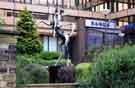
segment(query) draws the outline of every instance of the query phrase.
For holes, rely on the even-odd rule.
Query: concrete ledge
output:
[[[53,84],[29,84],[24,87],[27,88],[77,88],[75,87],[79,84],[75,83],[53,83],[55,84],[51,83]]]

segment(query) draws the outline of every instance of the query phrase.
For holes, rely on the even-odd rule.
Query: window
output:
[[[119,11],[123,10],[123,4],[121,3],[119,3]]]
[[[128,9],[128,4],[124,4],[123,8],[126,9]]]
[[[15,2],[19,2],[20,4],[21,0],[15,0]]]
[[[12,12],[7,12],[7,16],[12,16],[13,15]]]
[[[53,37],[49,37],[49,51],[57,51],[57,39]]]
[[[51,5],[56,4],[56,0],[55,1],[51,0],[48,0],[49,5]]]
[[[48,37],[44,37],[43,40],[43,50],[45,51],[49,51],[49,46],[48,41]]]
[[[103,9],[103,4],[101,4],[100,7],[100,11],[103,11],[104,7]]]
[[[25,3],[32,4],[32,0],[25,0]]]
[[[98,48],[102,47],[103,42],[102,35],[98,33],[94,32],[89,32],[87,36],[87,44],[88,50],[92,50],[94,48]]]
[[[53,37],[47,37],[47,36],[43,38],[43,50],[46,51],[50,51],[50,52],[54,51],[54,52],[59,50],[58,47],[59,47],[58,43],[58,39],[57,39]]]
[[[40,3],[39,0],[32,0],[32,4],[39,4]]]
[[[58,0],[58,5],[62,6],[60,5],[62,5],[62,0]]]
[[[47,4],[47,0],[40,0],[40,4],[45,5]]]
[[[33,16],[37,19],[49,20],[48,19],[48,15],[46,14],[34,13]]]

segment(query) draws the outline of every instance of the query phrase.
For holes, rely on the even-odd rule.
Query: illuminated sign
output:
[[[98,20],[94,20],[88,19],[86,20],[85,21],[85,26],[88,27],[101,28],[107,28],[112,29],[116,28],[116,23],[113,21],[108,21]]]

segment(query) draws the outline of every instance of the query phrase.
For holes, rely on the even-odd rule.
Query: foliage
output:
[[[31,80],[30,79],[30,74],[24,70],[25,69],[21,66],[20,62],[18,63],[16,63],[16,88],[24,88],[25,83],[26,84],[29,84]]]
[[[52,60],[54,59],[50,60],[44,60],[43,57],[42,59],[40,54],[34,55],[36,56],[32,55],[26,55],[28,54],[23,55],[19,55],[21,54],[17,55],[17,62],[19,65],[20,63],[22,67],[23,67],[28,64],[33,64],[31,63],[40,64],[45,66],[54,65],[56,63],[57,59],[56,59]],[[58,64],[62,64],[65,65],[66,64],[66,60],[65,59],[61,59],[58,63]],[[47,56],[46,58],[48,58]],[[53,55],[52,54],[52,56],[53,56]]]
[[[55,60],[59,58],[60,57],[60,53],[54,52],[42,52],[39,54],[39,58],[41,58],[45,60]]]
[[[46,60],[43,58],[40,57],[43,55],[38,54],[34,55],[22,54],[24,55],[18,54],[16,57],[16,73],[17,81],[16,79],[17,88],[22,88],[19,86],[23,86],[22,87],[24,86],[20,84],[36,83],[47,83],[48,81],[48,76],[47,69],[43,68],[46,66],[54,65],[56,63],[57,59],[54,59]],[[64,59],[63,59],[59,61],[58,64],[62,64],[62,65],[66,64],[66,60]],[[55,55],[56,54],[52,53],[50,54],[51,56],[55,57]],[[55,54],[54,55],[51,55],[51,54]],[[46,58],[48,58],[47,56]]]
[[[99,56],[98,54],[97,60],[93,68],[92,69],[92,74],[89,81],[88,81],[91,85],[92,87],[89,86],[89,88],[133,88],[135,87],[134,83],[135,85],[135,53],[134,55],[135,50],[135,46],[124,46],[126,47],[116,49],[112,49],[107,51],[102,52]]]
[[[5,23],[4,19],[0,18],[0,26],[1,26]]]
[[[25,71],[29,73],[29,79],[30,77],[29,81],[30,79],[30,83],[33,83],[31,84],[36,83],[48,83],[49,77],[49,76],[47,68],[43,67],[42,65],[36,64],[29,64],[24,67]]]
[[[19,20],[17,23],[17,29],[21,34],[22,35],[18,37],[17,42],[17,53],[24,54],[31,54],[40,53],[38,52],[42,51],[42,45],[38,37],[39,37],[39,35],[37,31],[37,26],[36,28],[35,21],[33,19],[31,12],[30,12],[26,9],[22,11],[19,16],[20,19]]]
[[[89,75],[91,74],[91,71],[92,63],[81,63],[77,65],[76,68],[76,73],[77,81],[80,81],[78,82],[82,81],[81,82],[87,80]]]
[[[17,67],[15,68],[17,68],[16,81],[17,88],[18,88],[22,87],[23,88],[24,85],[26,84],[41,83],[48,83],[49,78],[48,74],[48,70],[45,68],[42,67],[44,66],[37,64],[29,64],[24,67],[19,66],[19,64],[17,64]]]

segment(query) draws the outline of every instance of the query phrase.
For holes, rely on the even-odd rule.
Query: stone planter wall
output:
[[[15,88],[16,86],[16,73],[15,75],[16,69],[16,57],[15,59],[16,55],[16,50],[14,46],[9,46],[9,48],[8,49],[0,48],[0,88]]]
[[[77,88],[77,83],[57,83],[53,84],[30,84],[25,87],[26,88]]]
[[[4,75],[0,74],[0,88],[15,88],[16,86],[16,75],[14,74],[2,74]]]

